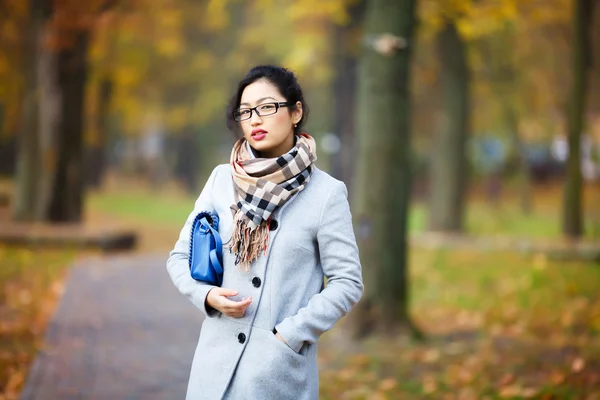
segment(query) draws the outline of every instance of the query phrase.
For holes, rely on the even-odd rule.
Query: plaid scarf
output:
[[[232,171],[236,203],[231,206],[234,217],[234,227],[232,237],[228,246],[236,256],[235,265],[241,264],[246,270],[250,270],[250,263],[260,256],[261,251],[266,255],[268,240],[270,217],[276,208],[284,204],[290,197],[304,189],[310,180],[313,169],[313,164],[316,159],[316,144],[313,138],[304,132],[296,136],[296,144],[290,151],[276,158],[253,158],[244,138],[237,141],[233,147],[230,163]]]

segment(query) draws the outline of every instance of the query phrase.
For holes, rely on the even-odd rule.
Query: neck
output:
[[[295,135],[293,134],[283,142],[279,145],[271,149],[265,150],[260,152],[255,150],[258,154],[259,158],[276,158],[290,151],[294,147],[295,143]]]

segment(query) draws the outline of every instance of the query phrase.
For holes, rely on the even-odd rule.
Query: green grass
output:
[[[193,210],[195,199],[191,197],[169,197],[158,195],[153,196],[144,192],[125,192],[123,193],[93,194],[89,197],[88,207],[93,210],[117,216],[124,217],[154,224],[172,224],[175,226],[183,225],[190,212]]]
[[[511,204],[496,207],[480,202],[471,202],[468,206],[465,219],[466,232],[473,235],[490,236],[494,235],[524,237],[533,239],[552,238],[558,238],[562,236],[560,222],[560,213],[555,210],[535,210],[529,215],[523,214],[519,208]],[[414,204],[410,211],[409,225],[411,233],[420,233],[426,231],[428,214],[425,206],[421,204]],[[584,220],[586,236],[590,238],[600,238],[600,210],[597,205],[591,204]]]

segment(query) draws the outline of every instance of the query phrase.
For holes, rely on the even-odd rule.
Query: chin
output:
[[[256,150],[261,151],[265,151],[269,150],[272,146],[268,143],[267,144],[267,140],[258,141],[250,140],[249,142],[252,147]]]

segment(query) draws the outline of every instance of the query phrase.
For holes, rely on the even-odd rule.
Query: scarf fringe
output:
[[[261,250],[266,256],[269,236],[269,221],[265,221],[254,229],[247,225],[241,217],[235,221],[231,240],[229,247],[236,256],[235,264],[239,266],[249,273],[250,269],[250,263],[260,256]]]

